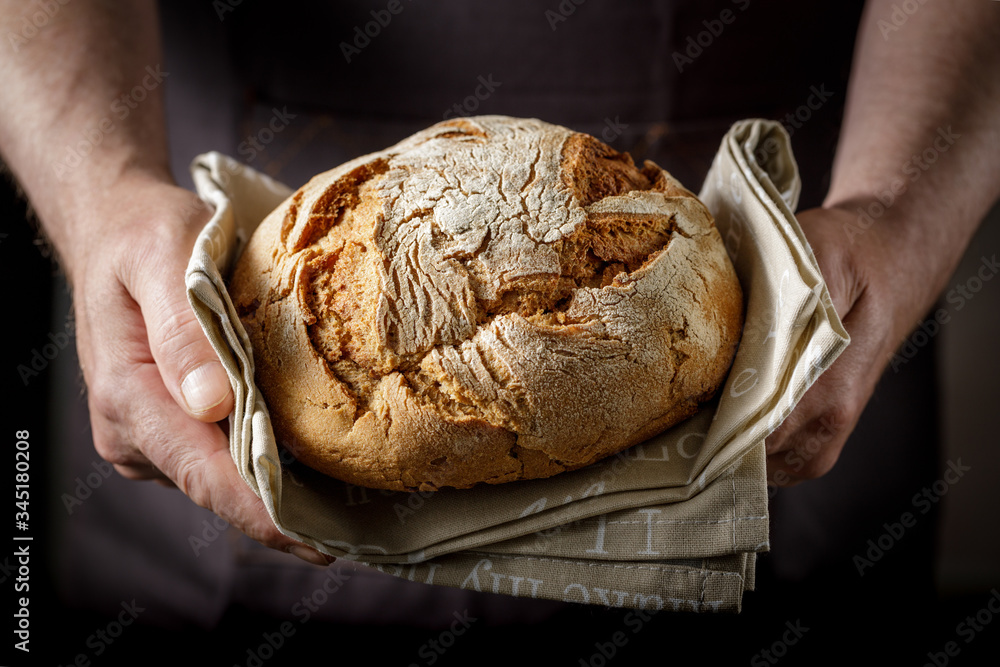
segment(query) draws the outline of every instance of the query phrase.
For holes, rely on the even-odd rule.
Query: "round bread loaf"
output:
[[[278,441],[303,463],[333,477],[366,487],[429,490],[545,477],[587,465],[655,435],[694,413],[721,385],[735,353],[742,323],[742,291],[710,214],[698,199],[651,161],[642,167],[590,136],[532,119],[486,116],[441,122],[391,147],[316,176],[264,220],[239,259],[229,290],[253,348],[256,382],[264,396]]]

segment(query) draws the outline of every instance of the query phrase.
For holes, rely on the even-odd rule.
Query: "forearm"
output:
[[[777,430],[766,440],[768,477],[779,487],[822,476],[834,466],[895,351],[942,291],[981,220],[1000,194],[1000,7],[998,2],[927,0],[922,4],[883,0],[870,0],[862,20],[830,190],[822,207],[799,212],[797,219],[812,247],[832,300],[852,343],[816,381]]]
[[[79,0],[59,6],[38,30],[22,40],[22,12],[32,13],[38,7],[10,0],[0,0],[0,33],[19,37],[5,40],[10,51],[0,59],[0,152],[27,194],[47,232],[66,263],[74,260],[66,250],[77,246],[92,229],[80,230],[78,211],[98,210],[121,181],[131,178],[169,179],[162,99],[163,72],[154,0],[107,1],[103,0]]]
[[[901,14],[894,0],[873,0],[867,6],[860,30],[842,132],[826,206],[839,206],[857,214],[859,225],[844,240],[863,244],[869,238],[856,233],[876,224],[889,232],[898,253],[905,253],[924,280],[913,288],[913,308],[926,307],[941,291],[982,218],[1000,193],[1000,4],[988,2],[929,0],[911,15]]]

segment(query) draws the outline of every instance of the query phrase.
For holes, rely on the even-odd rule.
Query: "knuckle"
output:
[[[135,481],[154,479],[159,476],[154,467],[148,465],[143,466],[124,464],[117,464],[113,463],[115,470],[124,478]]]
[[[96,451],[101,458],[115,466],[129,467],[134,465],[143,463],[146,459],[137,452],[123,439],[115,428],[99,428],[95,426],[93,430],[93,443]]]
[[[289,544],[289,539],[281,533],[268,521],[267,525],[261,520],[257,520],[242,528],[243,532],[253,539],[267,547],[278,550],[286,551]]]
[[[808,480],[818,479],[828,473],[832,468],[834,462],[828,462],[816,459],[803,466],[801,470],[796,473],[798,477]]]
[[[846,439],[845,431],[853,425],[860,413],[860,409],[851,402],[842,401],[829,406],[819,418],[817,430],[819,434],[834,438]]]
[[[97,372],[91,372],[86,384],[88,402],[90,413],[114,423],[119,423],[123,408],[119,388],[119,383],[113,380],[107,373]]]
[[[120,446],[116,443],[112,443],[102,440],[95,440],[95,448],[98,454],[107,462],[117,467],[124,467],[131,466],[136,460],[127,453],[126,449]]]
[[[161,353],[169,356],[183,365],[191,364],[200,357],[202,338],[200,326],[187,303],[173,305],[158,324],[153,336],[153,341]]]
[[[95,439],[95,449],[102,459],[115,466],[135,468],[146,468],[151,467],[145,457],[127,443],[118,439]]]
[[[840,449],[836,447],[826,447],[810,458],[801,468],[796,474],[804,479],[817,479],[825,475],[831,471],[835,465],[839,457]]]
[[[177,457],[167,463],[166,468],[172,471],[172,480],[180,490],[199,506],[208,509],[214,509],[210,494],[206,486],[203,482],[203,469],[188,459]]]
[[[231,523],[239,528],[244,534],[267,547],[282,550],[288,546],[290,540],[278,530],[263,507],[263,503],[254,494],[239,494],[234,503],[227,507],[228,513],[232,514]]]
[[[267,547],[278,550],[286,550],[291,543],[290,539],[279,531],[264,508],[260,499],[251,494],[241,495],[241,498],[234,504],[227,507],[228,513],[232,514],[231,523],[247,536]]]

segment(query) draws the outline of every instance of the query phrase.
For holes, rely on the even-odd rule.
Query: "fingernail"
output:
[[[188,409],[191,413],[198,414],[204,413],[221,404],[226,398],[230,389],[229,378],[222,364],[217,361],[210,361],[189,372],[182,382],[181,387],[182,394]]]
[[[291,554],[303,560],[315,565],[322,566],[326,566],[333,562],[332,557],[325,555],[314,549],[305,546],[297,545],[292,545],[288,550]]]

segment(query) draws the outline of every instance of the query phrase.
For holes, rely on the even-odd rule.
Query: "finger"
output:
[[[147,345],[145,330],[138,307],[121,285],[114,280],[79,295],[76,302],[78,351],[86,385],[93,443],[98,454],[123,476],[134,480],[161,479],[166,478],[136,446],[128,427],[128,405],[145,392],[132,386],[130,378],[134,366],[153,363]],[[105,313],[105,317],[90,317],[94,311]]]
[[[788,486],[805,480],[817,478],[832,470],[857,420],[860,410],[853,397],[857,391],[853,384],[856,376],[852,375],[853,361],[846,352],[807,391],[789,417],[766,441],[768,480],[778,486]]]
[[[271,548],[290,552],[312,563],[326,565],[331,559],[280,532],[275,526],[263,503],[240,476],[230,454],[228,442],[218,425],[194,421],[173,402],[160,380],[159,373],[153,365],[148,364],[136,370],[133,376],[135,382],[146,389],[146,400],[136,408],[133,419],[138,426],[137,435],[141,442],[157,444],[141,446],[147,458],[197,504],[211,510],[252,538]]]
[[[842,319],[846,317],[864,290],[867,278],[860,270],[859,266],[849,258],[850,248],[845,247],[842,230],[845,224],[853,222],[852,215],[841,210],[818,209],[810,209],[797,214],[797,220],[809,242],[819,267],[835,310]]]
[[[187,303],[183,275],[200,220],[180,225],[142,226],[142,234],[121,234],[114,239],[120,261],[112,262],[113,277],[101,275],[108,263],[91,264],[80,280],[89,286],[78,295],[78,311],[84,322],[77,336],[87,383],[95,444],[100,454],[126,476],[161,479],[175,485],[198,504],[209,509],[266,546],[290,552],[313,563],[327,565],[332,559],[278,531],[262,503],[240,476],[229,452],[228,440],[217,424],[191,419],[191,411],[203,420],[222,419],[232,407],[231,389],[226,382],[223,401],[211,397],[212,387],[204,388],[206,371],[191,377],[202,387],[194,390],[184,381],[206,363],[220,365]],[[210,399],[197,405],[198,392]]]
[[[863,294],[843,320],[853,342],[836,361],[823,373],[806,393],[788,418],[766,441],[768,479],[777,486],[788,486],[805,480],[818,478],[832,469],[871,396],[884,366],[882,362],[884,343],[876,332],[876,312],[880,306]]]
[[[805,447],[815,448],[817,442],[826,443],[832,440],[827,434],[842,434],[845,440],[864,402],[856,396],[864,391],[855,372],[857,351],[849,348],[816,381],[806,392],[789,415],[765,441],[765,450],[769,457]]]
[[[790,486],[806,480],[819,478],[829,472],[835,465],[855,422],[846,422],[837,412],[828,410],[818,418],[813,420],[806,426],[795,431],[792,437],[786,441],[786,449],[769,454],[766,461],[768,482],[777,486]]]
[[[165,386],[148,348],[147,337],[138,306],[120,286],[101,295],[102,304],[117,317],[88,319],[85,341],[100,340],[102,345],[84,345],[87,351],[88,396],[91,412],[95,448],[124,476],[131,479],[153,479],[162,484],[179,488],[198,504],[215,512],[231,524],[265,545],[289,552],[311,563],[325,565],[333,559],[280,533],[275,527],[264,506],[239,475],[229,452],[228,440],[219,425],[194,421],[175,401]]]
[[[148,336],[149,348],[159,370],[164,384],[175,402],[191,416],[206,422],[214,422],[225,418],[233,410],[234,398],[229,376],[196,318],[187,299],[184,277],[190,253],[189,245],[175,243],[161,252],[158,267],[149,267],[136,277],[134,297],[142,311]]]
[[[158,482],[169,483],[169,481],[161,471],[152,464],[147,463],[145,464],[135,464],[129,465],[115,464],[114,467],[117,472],[127,479],[138,481],[152,480]]]
[[[864,405],[856,400],[859,390],[857,379],[870,373],[871,369],[863,367],[869,363],[873,335],[877,338],[874,315],[866,289],[867,276],[857,263],[849,259],[839,236],[846,212],[820,209],[811,209],[798,214],[798,221],[809,240],[835,309],[853,341],[829,369],[820,376],[788,416],[766,440],[766,452],[770,455],[791,451],[816,437],[820,429],[820,419],[836,417],[837,422],[854,420],[843,413],[851,411],[855,405]],[[770,459],[772,466],[778,460]],[[847,402],[851,406],[845,410]]]
[[[115,431],[117,435],[103,440],[118,439],[114,450],[123,452],[129,463],[115,463],[116,470],[127,478],[135,480],[152,480],[167,488],[180,488],[198,504],[214,511],[230,524],[269,547],[287,551],[301,559],[316,565],[326,566],[335,560],[280,533],[274,526],[262,503],[239,477],[228,450],[228,444],[218,425],[193,421],[170,399],[160,381],[159,374],[151,364],[144,364],[129,381],[143,385],[144,391],[133,392],[132,396],[141,396],[162,403],[166,410],[133,405],[127,423],[135,424],[134,429],[105,422],[100,431]],[[180,486],[138,449],[122,440],[125,433],[131,433],[143,443],[158,443],[146,446],[154,460],[175,460],[182,469],[201,473],[196,479],[188,472]],[[181,430],[178,436],[193,439],[181,443],[164,437],[165,429],[171,433]],[[167,420],[152,419],[151,415],[168,413]],[[150,392],[148,382],[156,383],[157,391]],[[160,455],[161,448],[166,448],[172,453]],[[186,475],[172,469],[171,474]],[[205,493],[206,488],[218,493]]]

